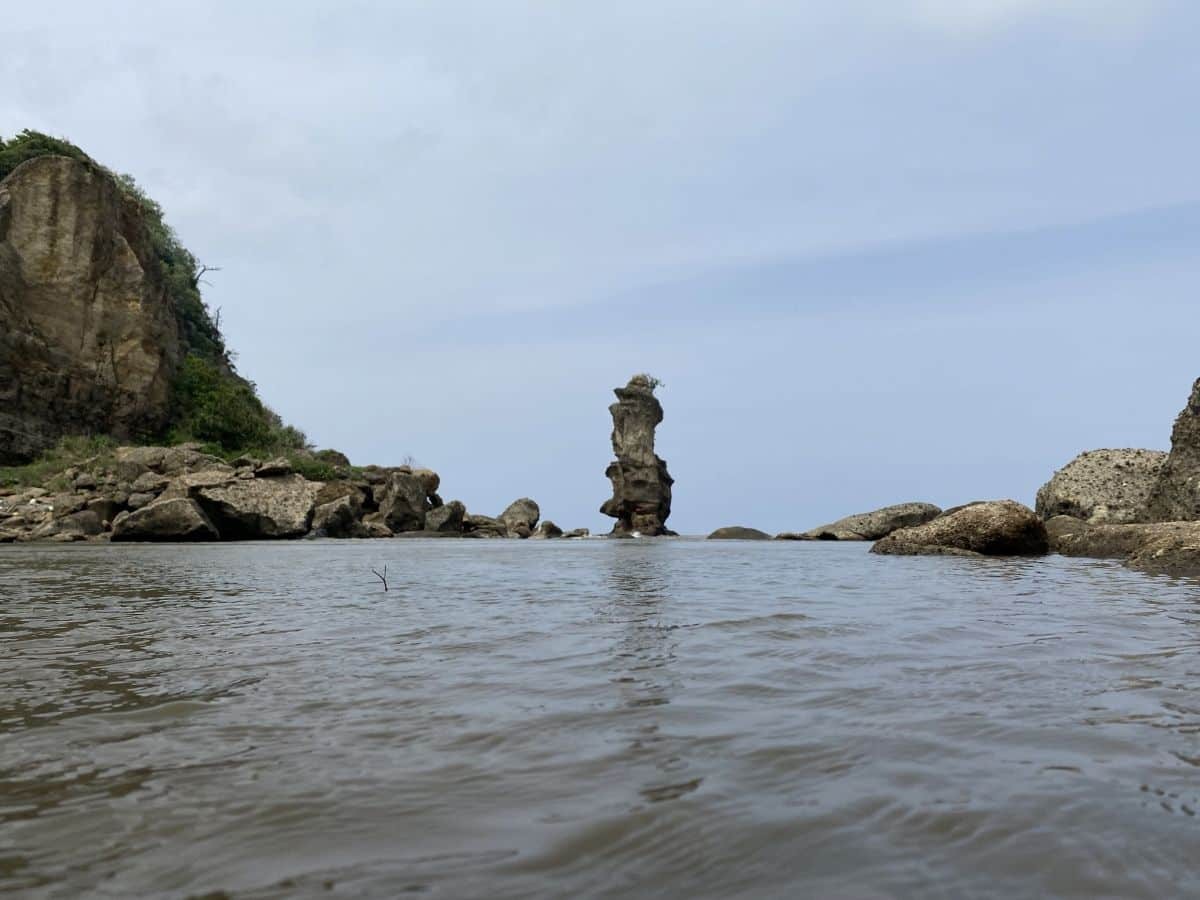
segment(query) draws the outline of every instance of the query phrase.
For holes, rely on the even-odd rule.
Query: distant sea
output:
[[[995,560],[869,556],[865,544],[659,540],[554,542],[426,540],[172,546],[0,546],[0,892],[28,898],[232,897],[236,898],[351,897],[1157,898],[1199,895],[1196,866],[1200,837],[1200,591],[1195,584],[1133,574],[1114,563],[1071,559]],[[391,588],[386,594],[369,570],[387,565]]]

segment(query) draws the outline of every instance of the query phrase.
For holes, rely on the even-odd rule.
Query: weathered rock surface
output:
[[[196,502],[186,497],[157,501],[134,512],[121,514],[114,523],[112,541],[117,542],[153,541],[172,542],[210,541],[219,540],[220,535],[215,526]]]
[[[708,535],[707,540],[771,540],[771,535],[757,529],[740,526],[728,526],[717,529]]]
[[[1091,524],[1069,516],[1056,516],[1046,523],[1052,550],[1065,556],[1122,559],[1128,567],[1153,574],[1200,575],[1200,522],[1180,522],[1107,524]]]
[[[1048,553],[1048,538],[1045,524],[1031,509],[1011,500],[999,500],[974,503],[952,509],[924,524],[898,530],[878,541],[871,549],[872,553],[899,555],[972,555],[995,556],[1040,555]]]
[[[614,495],[601,506],[600,512],[616,519],[612,534],[639,534],[651,536],[671,533],[665,524],[670,514],[672,480],[664,460],[655,455],[655,430],[663,419],[662,405],[654,395],[654,383],[644,375],[635,375],[625,387],[614,389],[619,402],[608,407],[613,419],[612,446],[616,458],[607,468],[605,473],[612,483]]]
[[[563,530],[553,522],[548,520],[543,520],[540,524],[537,530],[531,535],[531,539],[556,539],[563,537]]]
[[[540,518],[540,509],[537,503],[529,498],[520,498],[509,505],[500,515],[498,519],[504,526],[508,535],[514,537],[527,538],[531,536]]]
[[[1117,524],[1139,521],[1167,458],[1166,452],[1140,449],[1101,449],[1082,453],[1061,469],[1038,491],[1035,510],[1045,521],[1059,515],[1066,515],[1094,523],[1107,522]]]
[[[1196,379],[1187,403],[1176,419],[1171,435],[1171,449],[1161,468],[1139,519],[1145,522],[1191,521],[1200,519],[1200,379]]]
[[[889,506],[869,512],[852,515],[802,533],[783,533],[777,536],[780,540],[818,540],[871,541],[878,540],[899,529],[923,524],[939,516],[943,511],[932,503],[912,502]]]
[[[464,517],[464,536],[476,538],[503,538],[508,536],[508,530],[504,523],[497,519],[481,515],[470,514]]]
[[[463,532],[466,507],[459,501],[453,500],[433,509],[426,514],[425,530],[430,532],[446,534],[458,534]]]
[[[316,497],[323,485],[318,482],[309,482],[297,474],[284,477],[229,481],[225,483],[196,488],[194,496],[225,538],[234,540],[291,538],[304,536],[309,530],[314,511]]]
[[[430,507],[422,480],[410,472],[392,471],[382,484],[375,487],[373,493],[379,510],[384,516],[383,521],[393,533],[398,533],[424,530],[427,513]]]
[[[315,506],[311,524],[311,532],[316,536],[336,538],[347,538],[356,537],[361,534],[360,521],[362,514],[362,496],[355,491],[341,495],[330,501]]]
[[[112,176],[96,166],[67,158],[49,156],[26,161],[0,183],[0,463],[24,462],[68,434],[96,433],[128,438],[155,433],[166,425],[169,413],[169,385],[181,359],[181,343],[175,313],[165,291],[162,272],[137,203],[125,196]]]

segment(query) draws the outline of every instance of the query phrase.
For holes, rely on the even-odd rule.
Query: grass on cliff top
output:
[[[37,460],[22,466],[0,467],[0,487],[46,487],[50,489],[64,489],[69,486],[61,474],[70,468],[90,468],[111,462],[116,444],[111,438],[100,436],[74,436],[64,438],[54,447],[44,452]]]

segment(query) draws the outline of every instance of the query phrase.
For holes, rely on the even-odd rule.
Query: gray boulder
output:
[[[872,553],[898,555],[934,555],[1011,556],[1044,555],[1048,550],[1048,538],[1045,524],[1031,509],[1011,500],[999,500],[973,503],[952,509],[924,524],[898,530],[878,541],[871,549]]]
[[[1194,384],[1187,404],[1177,417],[1172,430],[1171,449],[1152,487],[1140,520],[1145,522],[1190,521],[1200,519],[1200,378]]]
[[[740,526],[728,526],[717,529],[708,535],[707,540],[771,540],[771,535],[757,529]]]
[[[361,530],[359,526],[362,513],[362,498],[358,492],[350,492],[315,506],[311,526],[312,533],[316,536],[336,538],[349,538],[359,536]]]
[[[1082,453],[1061,469],[1038,491],[1035,508],[1038,515],[1046,520],[1062,514],[1094,523],[1127,523],[1139,521],[1167,459],[1166,452],[1140,449],[1101,449]]]
[[[384,524],[394,533],[424,530],[429,506],[424,485],[420,478],[410,472],[392,471],[382,484],[375,486],[373,490],[378,509],[383,515]]]
[[[463,532],[466,513],[465,505],[456,499],[434,508],[426,514],[425,525],[425,530],[429,532],[448,534],[457,534]]]
[[[556,539],[563,537],[563,530],[553,522],[549,520],[544,520],[540,524],[537,530],[530,535],[531,539]]]
[[[535,529],[540,518],[540,509],[537,503],[529,498],[520,498],[509,505],[500,515],[498,519],[504,526],[510,536],[529,537]]]
[[[275,539],[301,537],[309,531],[317,496],[323,486],[320,482],[309,482],[297,474],[280,478],[235,479],[222,484],[200,487],[195,490],[196,499],[227,539]]]
[[[157,501],[136,511],[119,515],[113,525],[112,542],[175,542],[216,541],[221,537],[212,522],[195,501],[187,498],[177,498]]]
[[[932,504],[920,502],[910,502],[889,506],[869,512],[852,515],[802,533],[785,533],[778,535],[781,540],[821,540],[866,541],[878,540],[901,528],[917,526],[932,520],[943,512],[940,508]]]

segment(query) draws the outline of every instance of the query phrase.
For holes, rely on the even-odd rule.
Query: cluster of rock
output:
[[[618,401],[609,407],[613,422],[611,441],[616,459],[608,465],[605,473],[612,483],[613,496],[601,506],[600,512],[616,519],[612,532],[615,536],[653,536],[675,534],[664,526],[671,510],[671,487],[673,483],[665,462],[655,454],[655,429],[663,420],[662,406],[654,394],[655,382],[647,375],[635,375],[625,387],[614,389]]]
[[[1129,567],[1153,573],[1200,575],[1200,378],[1173,425],[1170,453],[1148,450],[1101,450],[1082,453],[1057,473],[1038,492],[1037,512],[1046,520],[1052,550],[1064,555],[1123,559]]]
[[[805,532],[786,532],[778,535],[779,539],[794,540],[876,541],[899,529],[925,524],[942,513],[941,508],[929,503],[911,502],[888,506],[871,512],[855,514],[826,525],[816,527]]]
[[[182,359],[179,325],[166,292],[164,276],[140,208],[102,167],[63,157],[49,156],[26,161],[0,183],[0,464],[25,462],[69,434],[109,434],[123,440],[160,432],[169,418],[169,385]]]
[[[586,529],[565,533],[550,521],[541,521],[538,505],[527,497],[516,501],[495,518],[470,514],[460,501],[443,502],[437,492],[441,481],[436,472],[407,466],[350,468],[348,462],[334,470],[340,477],[326,482],[312,481],[295,472],[286,458],[265,461],[244,457],[229,463],[205,453],[193,444],[174,447],[125,447],[60,474],[57,491],[44,487],[0,490],[0,542],[109,540],[114,541],[191,541],[291,539],[304,537],[375,538],[398,536],[450,536],[484,538],[548,538],[585,536]]]

